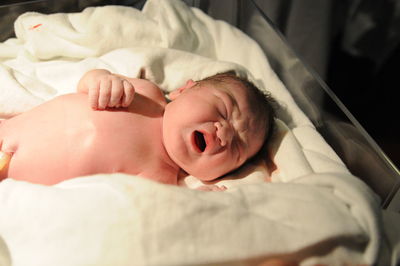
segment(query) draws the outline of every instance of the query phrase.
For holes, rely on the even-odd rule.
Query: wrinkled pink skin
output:
[[[179,171],[179,167],[171,161],[164,148],[162,141],[162,118],[166,102],[161,93],[150,98],[141,94],[136,93],[132,104],[127,108],[114,108],[101,111],[90,108],[87,94],[76,93],[58,97],[16,117],[3,121],[0,125],[0,147],[3,152],[11,153],[12,157],[7,168],[0,172],[0,180],[9,177],[19,180],[48,185],[52,185],[70,178],[98,173],[111,173],[118,172],[142,176],[167,184],[176,184]]]

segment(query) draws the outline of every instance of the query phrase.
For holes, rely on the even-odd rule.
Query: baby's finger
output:
[[[94,88],[89,88],[88,92],[89,104],[93,110],[98,108],[98,104],[100,92],[99,91],[99,87],[92,87]]]
[[[111,81],[109,80],[103,80],[100,84],[100,92],[98,100],[98,109],[100,109],[101,110],[106,108],[110,101],[111,95]]]
[[[128,107],[132,102],[134,98],[135,91],[134,87],[131,83],[126,80],[124,80],[123,83],[124,92],[122,100],[122,106],[124,107]]]
[[[120,102],[124,92],[123,83],[123,81],[118,78],[119,79],[114,79],[112,82],[111,96],[110,101],[108,105],[110,107],[117,107],[117,104]]]
[[[225,185],[219,186],[216,185],[213,189],[213,191],[223,191],[227,190],[227,187]]]

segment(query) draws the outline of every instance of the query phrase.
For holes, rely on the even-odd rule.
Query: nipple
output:
[[[0,171],[7,166],[7,165],[11,159],[11,154],[9,153],[5,153],[7,152],[0,151]]]

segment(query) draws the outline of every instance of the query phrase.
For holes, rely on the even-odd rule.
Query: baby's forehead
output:
[[[202,81],[199,83],[200,87],[207,87],[209,86],[214,89],[223,93],[227,93],[230,97],[237,101],[240,99],[248,101],[250,101],[249,97],[250,95],[248,89],[242,82],[236,80],[230,79],[225,79],[221,80],[219,79],[217,80],[206,80]]]
[[[249,129],[254,130],[265,131],[264,123],[260,121],[260,119],[264,120],[267,119],[263,110],[260,99],[257,99],[258,95],[249,88],[239,81],[233,80],[227,80],[226,82],[221,82],[215,86],[215,89],[223,93],[226,93],[231,99],[233,103],[239,110],[242,115],[246,115],[249,121],[248,125]]]
[[[259,112],[264,108],[260,108],[260,99],[257,99],[257,95],[252,90],[252,89],[247,87],[246,85],[239,81],[227,79],[223,81],[207,81],[203,83],[203,87],[207,88],[212,88],[219,93],[226,95],[233,104],[239,109],[242,114],[246,114],[250,116],[259,118],[264,120],[263,112]]]

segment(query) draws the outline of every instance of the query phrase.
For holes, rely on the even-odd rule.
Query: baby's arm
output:
[[[133,100],[135,92],[134,86],[130,83],[128,78],[120,75],[112,74],[110,71],[102,69],[93,69],[95,70],[88,71],[81,79],[78,84],[78,92],[88,93],[90,105],[94,109],[104,109],[108,107],[128,107]]]

